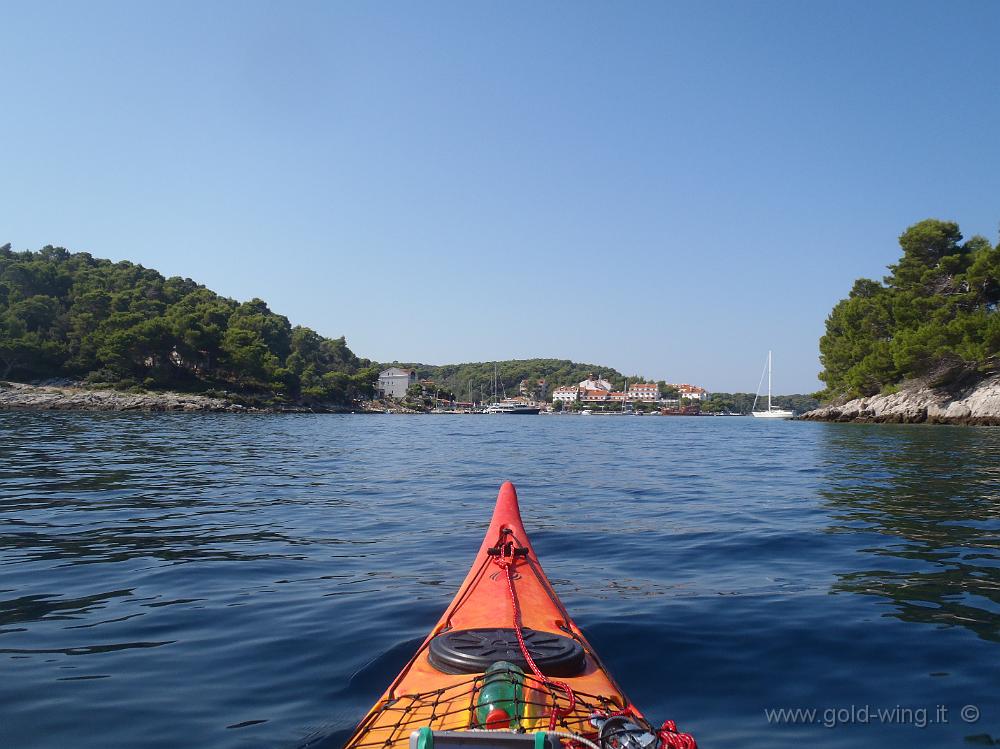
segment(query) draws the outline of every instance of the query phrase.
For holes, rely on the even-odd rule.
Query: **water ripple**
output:
[[[517,481],[528,528],[554,585],[621,683],[648,715],[693,729],[703,746],[792,747],[946,746],[1000,734],[1000,696],[994,665],[1000,640],[1000,430],[780,423],[744,419],[391,417],[0,413],[0,658],[6,678],[0,681],[0,746],[161,747],[336,747],[410,655],[455,592],[478,545],[498,486],[506,477]],[[765,721],[764,708],[853,706],[980,705],[982,720],[917,729],[905,725],[777,726]]]

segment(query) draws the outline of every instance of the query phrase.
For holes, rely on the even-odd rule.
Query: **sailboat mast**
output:
[[[768,358],[768,411],[772,411],[772,351],[769,349]]]

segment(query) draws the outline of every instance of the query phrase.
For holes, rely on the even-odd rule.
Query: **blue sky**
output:
[[[949,218],[995,242],[1000,218],[1000,2],[415,3],[0,3],[4,63],[0,67],[0,240],[25,250],[55,244],[190,277],[239,300],[259,296],[292,320],[331,336],[346,335],[355,353],[375,359],[437,363],[545,356],[571,358],[718,390],[753,390],[768,348],[774,348],[778,392],[816,390],[818,343],[828,311],[859,276],[879,277],[898,256],[896,238],[909,224],[927,217]]]

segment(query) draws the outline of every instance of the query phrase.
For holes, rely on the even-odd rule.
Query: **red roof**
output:
[[[676,386],[678,390],[685,392],[705,392],[705,389],[701,387],[687,384],[683,384]]]

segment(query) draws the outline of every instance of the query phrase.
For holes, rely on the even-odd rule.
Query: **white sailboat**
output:
[[[772,353],[769,349],[767,360],[766,371],[768,382],[768,406],[766,411],[757,411],[756,407],[763,378],[763,372],[757,391],[752,409],[752,415],[757,418],[764,418],[787,419],[795,417],[795,410],[783,409],[772,405]]]

